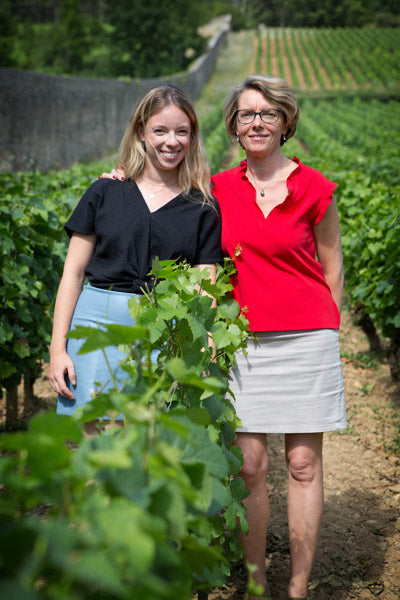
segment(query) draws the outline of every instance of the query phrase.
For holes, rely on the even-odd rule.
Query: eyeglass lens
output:
[[[257,115],[259,115],[262,121],[266,123],[273,123],[277,121],[279,117],[281,111],[278,109],[273,109],[265,110],[258,112],[250,110],[243,109],[238,111],[237,114],[239,122],[244,124],[248,124],[254,121]]]

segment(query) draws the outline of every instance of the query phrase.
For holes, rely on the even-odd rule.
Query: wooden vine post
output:
[[[33,404],[34,398],[34,394],[33,387],[35,379],[31,377],[24,376],[24,417],[25,419],[29,418],[32,413]]]
[[[14,386],[11,388],[6,390],[6,417],[5,426],[7,430],[13,430],[17,428],[18,422],[18,386]]]

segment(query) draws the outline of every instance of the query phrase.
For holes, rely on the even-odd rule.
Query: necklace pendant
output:
[[[264,189],[261,189],[260,192],[261,197],[264,197],[265,195]]]

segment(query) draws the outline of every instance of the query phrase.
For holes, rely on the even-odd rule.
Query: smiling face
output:
[[[140,139],[144,143],[146,150],[146,166],[154,168],[158,170],[171,170],[177,168],[189,150],[191,138],[191,127],[189,118],[184,111],[174,104],[169,104],[149,118],[140,134]]]
[[[252,123],[248,124],[241,124],[236,117],[236,131],[240,138],[240,141],[246,153],[256,158],[260,158],[271,155],[275,152],[280,152],[280,143],[282,134],[287,132],[281,112],[279,118],[276,123],[266,123],[261,120],[260,115],[257,115]],[[248,89],[243,92],[239,98],[238,103],[238,110],[246,109],[258,112],[270,109],[275,109],[279,107],[270,103],[258,90]]]

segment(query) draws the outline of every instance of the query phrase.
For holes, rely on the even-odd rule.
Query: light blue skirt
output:
[[[67,385],[76,397],[72,400],[59,395],[57,405],[57,414],[72,415],[78,407],[83,406],[92,399],[92,394],[100,390],[105,391],[115,387],[110,372],[110,367],[115,377],[118,387],[122,386],[129,376],[120,366],[120,361],[125,358],[125,354],[119,351],[117,346],[110,346],[105,349],[109,367],[101,350],[97,350],[84,354],[77,354],[85,340],[69,338],[67,342],[67,352],[74,364],[77,382],[74,387],[67,377]],[[78,325],[98,328],[108,324],[118,324],[128,326],[134,325],[134,319],[129,315],[128,301],[135,294],[100,289],[87,284],[83,289],[76,305],[70,327],[71,331]]]
[[[259,433],[307,433],[326,432],[347,427],[344,389],[339,346],[339,335],[337,330],[331,329],[312,330],[269,332],[254,332],[257,340],[248,340],[247,346],[248,354],[237,353],[237,366],[230,377],[230,388],[235,396],[234,406],[242,424],[238,432]]]

